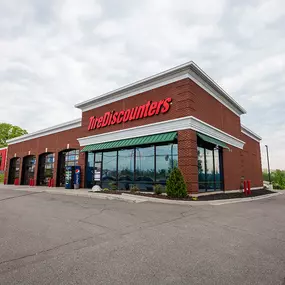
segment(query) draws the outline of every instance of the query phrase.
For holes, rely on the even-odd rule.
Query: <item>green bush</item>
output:
[[[183,198],[187,196],[187,189],[186,184],[184,180],[183,176],[181,172],[178,168],[174,168],[171,173],[166,183],[166,192],[169,197],[176,198]]]
[[[139,187],[138,186],[134,184],[134,185],[131,186],[130,191],[131,193],[135,193],[140,191]]]
[[[281,190],[284,188],[282,187],[277,183],[273,183],[273,189],[277,190]]]
[[[0,173],[0,183],[4,183],[4,173]]]
[[[158,195],[162,194],[164,189],[162,185],[158,184],[157,183],[154,187],[154,192],[157,196]]]

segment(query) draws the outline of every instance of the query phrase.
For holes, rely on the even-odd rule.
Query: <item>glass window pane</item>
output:
[[[96,162],[101,162],[102,160],[102,152],[96,152],[95,159]]]
[[[141,191],[153,191],[153,185],[155,176],[154,169],[154,146],[149,147],[141,148],[136,148],[136,183]]]
[[[130,189],[130,185],[133,184],[134,178],[134,149],[126,149],[124,150],[119,150],[118,153],[118,189],[121,190],[128,190]]]
[[[116,188],[117,182],[117,151],[113,151],[111,152],[105,152],[103,153],[103,157],[102,184],[102,188],[108,188],[110,189],[114,187],[115,188]]]
[[[216,186],[216,190],[218,190],[222,189],[222,185],[220,169],[219,151],[219,150],[220,149],[215,149],[214,151],[214,155],[215,171],[215,176]]]
[[[87,158],[86,176],[86,187],[88,188],[92,188],[94,185],[94,181],[93,183],[94,177],[94,163],[95,153],[91,152],[89,152]]]
[[[198,147],[198,177],[199,187],[199,191],[202,192],[206,191],[205,184],[205,165],[205,161],[204,148],[202,147]]]
[[[168,145],[156,146],[156,183],[158,183],[164,185],[166,184],[166,180],[167,180],[173,167],[178,167],[178,163],[177,144],[170,144]]]
[[[207,191],[214,191],[215,189],[215,180],[214,182],[215,177],[213,159],[213,150],[206,149],[206,173],[207,187],[206,185]]]

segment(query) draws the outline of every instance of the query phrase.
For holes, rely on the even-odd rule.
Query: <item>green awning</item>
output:
[[[229,150],[231,149],[223,142],[219,140],[208,136],[200,133],[197,133],[198,137],[199,137],[203,140],[209,143],[220,146],[220,147],[225,148]]]
[[[177,132],[171,132],[167,133],[159,134],[133,138],[120,140],[101,143],[96,144],[92,144],[84,147],[81,151],[81,152],[85,152],[102,150],[118,148],[122,148],[126,147],[144,145],[153,144],[166,142],[170,142],[174,141],[177,136]]]

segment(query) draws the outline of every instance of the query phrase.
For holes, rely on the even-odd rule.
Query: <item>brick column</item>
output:
[[[197,136],[195,131],[191,130],[183,130],[178,132],[178,165],[184,177],[185,181],[187,185],[187,189],[188,193],[198,193],[198,167],[197,144]]]

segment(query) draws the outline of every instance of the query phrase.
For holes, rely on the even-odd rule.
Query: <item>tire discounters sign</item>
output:
[[[98,117],[94,116],[90,117],[89,120],[88,131],[92,130],[102,128],[107,126],[119,124],[123,122],[125,123],[129,121],[141,119],[152,116],[156,115],[163,114],[169,111],[172,102],[172,98],[168,98],[158,101],[148,101],[146,104],[129,109],[125,110],[122,110],[118,112],[114,111],[110,112],[106,112],[103,116]]]

